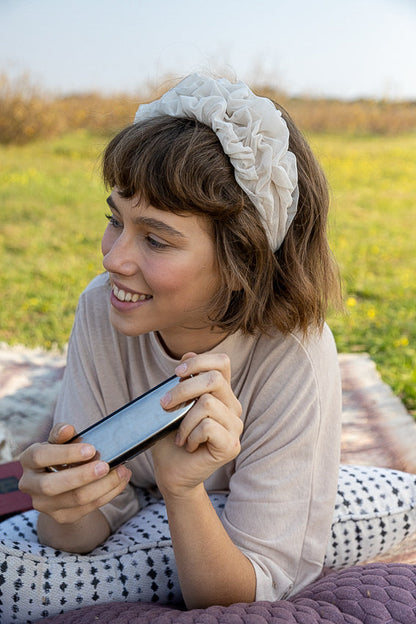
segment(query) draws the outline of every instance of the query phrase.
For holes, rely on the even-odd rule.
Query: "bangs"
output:
[[[111,141],[104,152],[102,169],[104,182],[108,188],[116,187],[122,197],[130,198],[136,195],[157,208],[177,213],[190,212],[218,218],[222,215],[235,212],[235,188],[237,184],[234,177],[234,170],[228,158],[224,153],[217,137],[211,129],[195,120],[163,116],[128,126]],[[230,183],[233,190],[230,194]]]

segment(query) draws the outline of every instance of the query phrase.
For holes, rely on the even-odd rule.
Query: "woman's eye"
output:
[[[153,237],[149,235],[145,236],[147,242],[152,248],[161,250],[167,248],[169,245],[160,241],[160,240]]]
[[[105,216],[108,221],[110,225],[116,228],[122,227],[119,221],[111,214],[106,214]]]

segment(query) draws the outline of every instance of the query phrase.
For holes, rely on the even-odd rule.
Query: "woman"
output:
[[[105,273],[94,280],[80,298],[68,352],[68,364],[48,444],[34,444],[20,456],[24,471],[19,487],[32,496],[34,507],[39,510],[38,533],[40,541],[57,549],[83,553],[92,550],[140,508],[134,487],[157,489],[165,501],[183,598],[188,607],[282,598],[294,593],[317,577],[321,571],[333,513],[339,466],[341,394],[336,351],[331,333],[324,322],[327,305],[339,297],[337,272],[330,254],[326,234],[328,197],[325,179],[310,150],[290,118],[266,99],[255,96],[243,83],[234,84],[194,74],[184,80],[157,101],[140,107],[134,124],[117,135],[108,145],[103,162],[104,181],[110,187],[108,225],[102,240]],[[197,400],[177,430],[126,465],[110,471],[107,464],[93,459],[95,448],[85,444],[62,445],[79,431],[175,373],[183,380],[161,402],[168,409],[193,398]],[[208,495],[217,490],[230,492],[221,518],[215,512]],[[77,464],[69,469],[49,473],[47,466]]]

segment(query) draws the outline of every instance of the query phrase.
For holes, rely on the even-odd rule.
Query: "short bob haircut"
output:
[[[337,304],[340,300],[338,272],[329,248],[326,231],[329,197],[325,178],[307,143],[286,112],[278,105],[288,126],[290,135],[290,150],[296,155],[299,180],[299,196],[298,211],[281,247],[275,253],[271,250],[257,210],[235,180],[233,168],[216,135],[209,127],[195,120],[162,116],[127,126],[111,140],[103,155],[103,179],[108,188],[116,187],[122,197],[129,198],[135,196],[157,208],[182,215],[191,214],[202,216],[208,220],[216,252],[220,281],[220,287],[208,310],[211,325],[231,333],[240,330],[245,334],[269,333],[276,329],[285,334],[294,330],[307,334],[309,330],[322,328],[330,300]]]

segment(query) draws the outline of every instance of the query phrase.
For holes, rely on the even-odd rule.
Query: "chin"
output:
[[[129,337],[133,337],[141,335],[145,333],[148,333],[153,330],[149,328],[141,328],[129,323],[124,322],[120,322],[120,320],[111,315],[110,320],[113,327],[117,332],[124,335]]]

